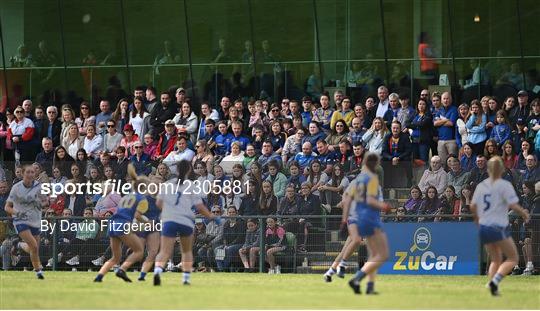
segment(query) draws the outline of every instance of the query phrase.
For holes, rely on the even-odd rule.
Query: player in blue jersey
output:
[[[119,202],[117,212],[108,220],[108,234],[110,238],[110,245],[112,254],[112,258],[104,263],[93,282],[102,282],[103,277],[112,267],[120,263],[122,256],[122,246],[123,244],[130,248],[131,252],[116,272],[116,276],[127,282],[131,282],[126,273],[127,269],[143,258],[143,253],[144,249],[140,240],[132,230],[131,226],[135,218],[140,221],[144,221],[142,216],[148,209],[148,202],[144,195],[136,193],[131,193],[124,196]],[[130,176],[136,176],[133,180],[133,189],[137,189],[139,183],[149,183],[146,176],[137,177],[133,166],[131,163],[128,167],[128,172]]]
[[[147,255],[142,265],[141,272],[138,281],[144,281],[145,277],[148,272],[153,266],[160,247],[160,233],[157,231],[139,231],[137,234],[141,240],[141,241],[146,247],[146,251]],[[145,197],[148,203],[148,210],[141,216],[145,222],[153,223],[155,224],[160,222],[160,218],[161,210],[157,207],[156,200],[155,196],[146,193]],[[153,225],[152,228],[156,228]]]
[[[360,281],[368,275],[372,281],[368,282],[367,294],[374,294],[374,284],[373,279],[377,269],[388,259],[388,245],[386,235],[382,229],[382,224],[380,218],[380,210],[388,211],[391,207],[383,201],[381,189],[376,172],[376,167],[379,165],[380,159],[378,155],[373,153],[368,153],[364,159],[364,167],[361,174],[352,182],[343,201],[343,208],[342,223],[347,222],[349,215],[349,208],[355,208],[356,219],[352,218],[351,224],[349,226],[349,232],[352,242],[356,246],[361,243],[361,236],[365,237],[369,255],[367,261],[356,273],[349,283],[355,294],[360,294]]]
[[[184,183],[191,175],[191,163],[185,160],[178,162],[177,166],[178,178],[174,178],[166,182],[174,185],[181,184],[177,193],[168,193],[158,194],[157,205],[162,211],[161,217],[162,223],[160,250],[156,258],[154,273],[154,285],[161,285],[161,274],[166,263],[172,254],[177,236],[180,236],[181,252],[183,276],[183,285],[190,285],[190,274],[192,270],[193,260],[192,248],[195,219],[195,214],[193,211],[193,207],[201,214],[210,219],[215,218],[210,212],[204,204],[200,194],[195,194],[193,190],[189,190],[189,183]],[[216,218],[216,221],[220,222],[220,218]]]
[[[4,208],[7,214],[13,216],[13,224],[19,236],[26,244],[22,249],[30,254],[31,262],[38,279],[44,279],[42,268],[39,256],[40,231],[42,208],[45,198],[41,194],[41,184],[35,180],[35,171],[33,166],[28,165],[23,167],[23,179],[14,185],[11,190]]]
[[[510,273],[514,266],[518,264],[519,259],[517,250],[509,229],[508,210],[511,209],[521,215],[525,223],[528,223],[530,217],[527,210],[523,209],[518,203],[519,199],[511,183],[501,178],[505,170],[502,159],[498,156],[491,158],[488,162],[487,167],[489,178],[481,182],[476,188],[472,199],[471,210],[474,216],[475,221],[480,227],[479,232],[481,241],[485,246],[491,260],[488,273],[489,282],[487,286],[493,296],[499,296],[498,286],[503,277]]]

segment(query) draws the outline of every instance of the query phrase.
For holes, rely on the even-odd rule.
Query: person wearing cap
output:
[[[133,145],[134,152],[129,159],[133,165],[138,176],[139,175],[144,175],[148,176],[152,171],[151,159],[149,155],[144,152],[144,147],[142,142],[136,141]]]
[[[178,112],[181,112],[182,104],[186,102],[186,92],[184,88],[182,87],[178,87],[180,88],[177,88],[175,93],[176,101],[176,108]]]
[[[164,131],[165,127],[165,121],[169,120],[171,121],[175,116],[177,111],[175,106],[170,104],[171,100],[169,92],[162,92],[160,96],[160,104],[156,105],[151,112],[150,117],[150,125],[155,136],[156,135],[160,135]]]
[[[165,121],[165,132],[161,133],[159,136],[158,144],[152,157],[153,160],[161,160],[167,157],[170,152],[174,149],[177,138],[177,131],[175,123],[172,119],[168,119],[170,120]]]
[[[514,106],[508,113],[508,115],[509,119],[512,124],[516,124],[517,120],[517,119],[522,118],[520,119],[526,120],[529,115],[530,111],[530,108],[528,104],[528,95],[527,91],[521,89],[518,93],[518,105]]]
[[[134,143],[140,141],[139,137],[136,133],[135,135],[134,129],[132,125],[128,123],[129,124],[125,124],[123,128],[124,138],[123,137],[119,145],[125,147],[126,151],[125,157],[129,157],[135,153],[135,149],[133,147]]]

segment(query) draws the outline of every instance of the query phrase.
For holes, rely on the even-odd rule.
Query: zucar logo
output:
[[[429,250],[432,240],[431,232],[425,227],[419,227],[414,233],[412,241],[412,245],[408,251],[397,251],[393,254],[397,259],[392,269],[396,271],[419,270],[429,271],[436,270],[453,270],[454,264],[457,260],[459,256],[449,256],[440,254],[436,254],[432,251]]]

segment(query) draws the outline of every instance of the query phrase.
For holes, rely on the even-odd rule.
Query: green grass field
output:
[[[92,282],[95,273],[83,272],[46,272],[46,281],[37,280],[32,272],[0,272],[0,309],[270,309],[448,309],[540,309],[540,277],[536,276],[529,277],[515,276],[505,278],[500,289],[502,297],[492,297],[484,287],[487,278],[478,276],[463,277],[407,276],[379,276],[376,288],[381,294],[377,296],[354,295],[347,285],[349,274],[345,280],[334,277],[333,283],[324,283],[321,275],[307,274],[287,275],[203,273],[193,273],[191,286],[180,285],[181,273],[164,273],[162,287],[152,287],[152,273],[148,276],[146,282],[136,282],[137,273],[128,273],[135,283],[128,284],[117,278],[110,272],[101,284]]]

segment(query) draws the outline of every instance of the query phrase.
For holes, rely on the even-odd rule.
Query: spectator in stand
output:
[[[520,236],[518,244],[523,246],[521,247],[525,264],[525,268],[522,275],[532,275],[534,268],[535,248],[533,245],[533,239],[536,239],[538,235],[535,231],[537,223],[537,216],[533,216],[528,223],[522,223],[518,218],[517,221],[519,226]],[[535,209],[538,213],[539,202],[540,196],[535,193],[535,183],[528,181],[523,183],[523,194],[521,198],[521,204],[523,208],[528,210],[529,214],[535,214]],[[519,271],[519,266],[517,266],[513,269],[515,271],[517,267]]]
[[[154,160],[160,161],[166,158],[174,149],[176,143],[178,139],[177,130],[174,121],[169,119],[170,120],[165,121],[165,132],[159,135],[159,140],[152,158]]]
[[[147,87],[146,90],[145,95],[146,93],[145,99],[146,97],[145,107],[148,112],[151,112],[156,105],[158,101],[158,99],[156,95],[157,93],[155,88],[151,86]]]
[[[348,137],[349,129],[345,121],[343,120],[337,120],[335,124],[335,127],[331,130],[329,134],[325,139],[325,140],[328,144],[328,148],[330,152],[337,151],[339,148],[339,144],[342,140],[347,138]]]
[[[330,107],[329,94],[323,94],[320,98],[320,102],[321,106],[314,111],[313,112],[313,116],[312,121],[315,121],[319,123],[321,127],[324,131],[329,131],[330,129],[332,116],[335,110]]]
[[[206,140],[209,144],[209,145],[213,146],[215,140],[218,134],[218,132],[216,129],[216,123],[217,122],[212,119],[208,119],[201,121],[204,123],[204,127],[200,128],[199,133],[197,140]]]
[[[93,163],[89,160],[85,150],[82,148],[77,151],[77,153],[75,161],[76,163],[79,167],[82,175],[88,178],[90,175],[90,168],[93,167]]]
[[[361,172],[365,153],[365,146],[360,142],[353,145],[353,154],[349,158],[344,168],[344,169],[349,180],[353,179]]]
[[[196,161],[200,161],[202,162],[206,165],[206,169],[207,171],[211,171],[214,163],[214,157],[208,147],[207,141],[203,139],[197,141],[195,145],[195,149],[196,153],[192,160],[192,164],[193,166]]]
[[[519,154],[518,160],[518,164],[517,168],[523,170],[526,168],[526,158],[529,154],[533,154],[534,152],[533,148],[532,148],[530,143],[525,140],[521,142],[521,151]]]
[[[87,152],[89,159],[95,159],[99,157],[99,153],[103,150],[103,137],[96,134],[96,128],[93,124],[86,126],[86,135],[83,142],[83,147]]]
[[[481,108],[483,113],[486,117],[486,133],[487,137],[490,137],[492,131],[495,126],[497,108],[498,104],[494,98],[490,96],[484,96],[480,101]],[[490,106],[490,102],[492,103]]]
[[[469,105],[463,102],[458,108],[458,118],[456,121],[456,141],[458,148],[461,148],[469,141],[468,136],[468,130],[466,124],[471,115],[470,112]]]
[[[152,132],[154,136],[160,135],[166,128],[167,125],[166,122],[169,122],[169,124],[175,125],[175,122],[173,120],[177,112],[177,107],[171,103],[171,95],[167,92],[162,92],[160,96],[160,104],[157,104],[153,109],[150,114],[150,124]],[[161,155],[162,153],[158,154]]]
[[[366,147],[368,151],[373,152],[380,155],[382,151],[384,140],[388,132],[388,130],[382,118],[377,117],[373,121],[372,125],[363,136],[361,140],[367,144]]]
[[[469,118],[466,123],[467,131],[468,129],[468,141],[472,144],[473,152],[476,155],[482,154],[487,138],[486,129],[487,117],[483,112],[481,108],[480,104],[478,100],[473,100],[471,104],[471,114]]]
[[[139,138],[144,136],[150,129],[150,114],[146,109],[144,103],[144,98],[139,96],[134,98],[134,104],[133,109],[130,114],[129,120],[129,124],[133,127],[135,133]]]
[[[453,186],[447,186],[444,191],[443,195],[441,197],[441,204],[440,208],[437,213],[439,215],[451,215],[458,216],[460,207],[460,201],[456,194]],[[446,217],[444,218],[440,216],[435,218],[435,221],[448,221],[453,219]],[[457,220],[457,217],[452,218]]]
[[[418,211],[418,222],[431,221],[435,218],[433,218],[439,210],[441,206],[441,202],[439,198],[438,193],[435,187],[431,186],[426,190],[425,198],[422,203]]]
[[[517,156],[514,150],[514,147],[510,140],[507,140],[502,146],[502,154],[501,156],[503,161],[506,168],[510,170],[517,168],[518,162],[518,154]]]
[[[363,127],[367,129],[371,127],[372,123],[376,116],[376,114],[378,107],[375,102],[375,99],[372,97],[367,97],[365,101],[365,117]]]
[[[383,142],[382,155],[382,160],[391,161],[392,166],[402,166],[405,170],[405,171],[409,185],[411,183],[412,175],[412,149],[408,133],[401,132],[401,124],[397,121],[392,121],[391,133],[386,136]]]
[[[255,147],[251,144],[248,144],[246,147],[246,151],[244,155],[243,165],[246,170],[250,169],[252,164],[255,163],[257,163],[258,156],[255,151]]]
[[[474,168],[476,167],[476,156],[473,152],[472,145],[469,141],[463,145],[462,150],[463,153],[460,159],[460,163],[461,167],[464,171],[469,172]]]
[[[351,127],[349,132],[348,137],[349,142],[353,145],[357,144],[358,142],[362,142],[362,138],[366,131],[363,127],[363,122],[362,118],[358,117],[355,117],[352,121],[352,127]],[[360,110],[363,111],[363,110],[360,106]]]
[[[393,121],[397,121],[398,113],[400,110],[399,95],[395,93],[393,93],[389,95],[389,108],[384,115],[383,118],[387,127],[390,128]]]
[[[528,92],[524,90],[520,90],[517,95],[518,102],[518,106],[513,106],[508,112],[508,117],[510,121],[512,124],[516,124],[518,120],[518,119],[527,120],[528,117],[530,113],[530,109],[528,103]]]
[[[103,139],[103,152],[107,153],[111,155],[111,157],[115,157],[116,156],[115,151],[118,146],[119,146],[121,141],[123,137],[122,134],[117,133],[115,121],[111,119],[107,123],[107,135],[106,133]]]
[[[227,210],[227,214],[228,218],[223,225],[223,232],[222,245],[217,247],[221,247],[224,249],[225,255],[222,260],[216,260],[217,264],[217,270],[221,272],[222,271],[227,271],[231,268],[231,272],[233,272],[231,267],[230,266],[232,262],[236,259],[240,249],[243,245],[245,232],[246,232],[246,227],[242,219],[235,219],[238,214],[236,208],[230,206]]]
[[[410,195],[406,202],[405,202],[403,206],[405,216],[406,215],[418,215],[418,212],[423,202],[422,193],[421,189],[417,186],[413,186],[410,190]]]
[[[14,110],[15,117],[14,121],[10,123],[8,130],[6,139],[10,141],[14,147],[16,153],[18,153],[21,161],[26,162],[34,161],[37,154],[32,151],[32,142],[35,130],[33,122],[28,118],[24,117],[24,109],[19,106]]]
[[[69,155],[74,158],[76,158],[77,151],[83,147],[84,139],[79,133],[79,129],[77,125],[73,123],[73,124],[69,125],[67,133],[67,136],[63,137],[61,145],[67,150]]]
[[[218,246],[222,244],[223,233],[223,229],[224,223],[219,223],[215,220],[211,220],[210,222],[206,224],[206,233],[208,236],[207,242],[204,246],[199,249],[198,255],[202,260],[207,268],[215,267],[214,262],[215,258],[214,255],[214,251]],[[221,207],[217,206],[213,206],[211,209],[212,214],[216,217],[220,217],[222,213]]]
[[[351,101],[349,97],[344,97],[342,101],[341,102],[341,107],[340,109],[333,112],[330,123],[330,130],[334,130],[337,120],[341,120],[345,121],[346,126],[347,125],[351,124],[351,122],[355,116],[355,112],[351,109]]]
[[[526,156],[526,167],[523,173],[523,181],[527,181],[535,183],[539,181],[540,179],[540,170],[537,165],[537,159],[535,155],[531,154]]]
[[[111,120],[115,120],[117,132],[121,132],[125,125],[129,123],[130,114],[129,111],[129,103],[127,99],[128,98],[121,98],[116,106],[116,110],[112,113]]]
[[[65,148],[61,146],[59,146],[55,148],[55,155],[53,161],[53,167],[55,166],[59,166],[61,170],[63,176],[70,177],[71,177],[70,167],[74,160],[67,152]]]
[[[259,202],[260,204],[259,193],[256,187],[256,181],[252,180],[249,180],[248,185],[248,189],[245,194],[241,201],[240,207],[237,213],[242,216],[251,216],[260,215]]]
[[[345,174],[345,172],[340,164],[334,164],[331,177],[329,181],[319,187],[321,201],[325,203],[321,206],[330,214],[332,207],[337,205],[342,199],[342,195],[344,191],[349,185],[349,181]]]
[[[67,104],[63,104],[61,109],[62,113],[62,128],[60,136],[60,142],[67,137],[69,128],[72,124],[76,124],[75,121],[75,113],[71,106]]]
[[[305,135],[306,129],[302,127],[297,129],[295,134],[288,137],[285,142],[282,153],[281,152],[283,163],[288,163],[288,161],[294,158],[302,149],[302,141]],[[310,147],[311,149],[311,144]]]
[[[192,109],[191,105],[187,102],[183,102],[181,105],[181,111],[175,115],[173,120],[175,123],[179,133],[183,133],[187,134],[189,138],[192,142],[196,142],[197,134],[198,119]]]
[[[113,189],[112,184],[108,184],[107,192],[104,192],[106,196],[101,196],[97,202],[95,206],[94,212],[94,216],[102,217],[108,212],[116,213],[117,208],[120,201],[122,197],[116,192],[112,191]]]
[[[279,171],[280,165],[278,162],[273,160],[268,163],[268,176],[265,180],[271,182],[273,189],[274,195],[278,198],[278,202],[282,199],[285,194],[285,189],[287,185],[287,179],[285,175]]]
[[[321,163],[317,160],[315,160],[311,162],[308,172],[307,180],[312,186],[311,192],[316,196],[320,196],[319,187],[327,183],[329,179],[329,178],[327,174],[321,168]]]
[[[220,165],[223,169],[225,174],[230,175],[232,174],[233,166],[236,164],[242,164],[244,159],[244,153],[241,149],[241,145],[239,141],[235,141],[231,143],[231,153],[223,158],[220,163]]]
[[[255,267],[250,265],[250,261],[255,263],[255,258],[251,259],[249,254],[252,248],[256,248],[259,247],[259,232],[258,223],[256,219],[251,218],[247,220],[247,229],[245,233],[245,240],[243,246],[239,250],[239,255],[243,264],[244,268],[244,272],[254,272]]]
[[[83,136],[86,135],[86,130],[87,126],[91,125],[95,125],[96,120],[92,113],[90,105],[87,101],[83,101],[80,105],[80,116],[75,119],[75,123],[76,123],[79,129],[79,131]]]
[[[313,151],[317,151],[315,149],[317,145],[316,145],[319,140],[323,140],[327,137],[326,136],[324,132],[320,131],[319,124],[315,121],[311,121],[308,128],[309,132],[310,133],[303,138],[303,143],[306,142],[310,142],[313,148]]]
[[[385,87],[384,85],[379,87],[377,92],[377,96],[379,100],[376,111],[375,117],[383,118],[383,117],[389,108],[388,90],[386,86]]]
[[[280,121],[273,121],[270,126],[271,130],[269,134],[267,139],[271,142],[272,146],[276,153],[281,155],[283,150],[283,148],[287,138],[287,136],[282,130],[282,128],[279,122]]]
[[[273,150],[272,145],[270,141],[265,141],[263,144],[261,155],[259,157],[257,161],[262,166],[263,172],[267,172],[268,170],[269,163],[272,161],[276,161],[280,167],[281,165],[281,158],[278,154],[273,152]]]
[[[312,151],[313,149],[310,142],[304,142],[302,145],[301,152],[297,153],[296,154],[292,160],[297,163],[302,171],[306,168],[310,166],[311,162],[316,159],[316,154]]]
[[[243,126],[242,122],[237,120],[238,121],[233,121],[231,124],[232,133],[231,142],[237,141],[240,142],[241,150],[244,152],[248,144],[250,144],[250,139],[243,134]],[[227,153],[230,153],[230,149],[231,145],[230,144],[226,146],[227,148]]]
[[[311,184],[307,182],[303,182],[301,186],[299,199],[298,206],[300,215],[321,215],[321,203],[318,197],[312,194],[310,189],[313,188]],[[306,219],[303,218],[299,219],[300,227],[299,235],[301,236],[296,240],[300,241],[299,250],[305,252],[308,239],[309,229],[314,225],[312,224],[320,223],[320,219]]]
[[[185,160],[191,162],[195,155],[194,151],[187,147],[188,141],[187,137],[183,135],[178,135],[176,142],[176,150],[171,151],[163,160],[163,163],[166,163],[173,172],[174,168],[178,162]]]
[[[48,175],[52,175],[52,164],[54,157],[54,151],[52,139],[51,139],[47,137],[43,137],[42,142],[42,150],[41,152],[37,154],[35,161],[41,165],[43,169]]]
[[[113,161],[113,167],[115,174],[115,176],[123,181],[125,181],[127,173],[127,169],[128,165],[130,162],[129,158],[126,157],[126,151],[125,147],[119,145],[116,149],[116,159],[114,163]]]
[[[432,117],[428,109],[427,103],[424,99],[420,99],[417,104],[416,114],[412,118],[411,122],[408,126],[412,131],[411,138],[412,142],[413,154],[414,159],[419,159],[425,162],[429,161],[428,160],[429,150],[431,142],[433,138],[433,133],[432,128],[433,126]]]
[[[470,215],[471,213],[470,207],[472,199],[473,193],[473,192],[470,186],[466,186],[461,189],[460,196],[460,203],[459,216],[458,220],[461,221],[471,220],[473,219],[469,216],[464,216],[466,215]]]
[[[278,225],[275,218],[267,218],[266,222],[267,226],[265,237],[266,260],[269,265],[269,274],[273,274],[276,273],[275,268],[276,267],[274,254],[278,252],[282,251],[286,249],[285,240],[284,242],[286,232],[284,228]]]
[[[321,164],[322,169],[329,175],[332,171],[332,166],[339,160],[338,158],[338,154],[339,153],[330,151],[329,148],[328,143],[324,140],[321,140],[317,141],[317,147],[316,145],[318,156],[317,154],[317,159]]]
[[[42,166],[38,163],[36,162],[32,164],[32,165],[35,171],[35,180],[39,182],[40,183],[49,183],[49,178],[46,172],[42,170]],[[72,170],[73,172],[73,167]]]
[[[132,125],[130,124],[125,124],[123,128],[123,133],[124,137],[121,139],[120,146],[123,146],[126,150],[126,157],[130,157],[131,155],[135,153],[135,151],[133,147],[136,142],[140,142],[139,138],[135,132]]]
[[[471,186],[473,190],[474,189],[475,189],[478,184],[489,177],[487,171],[487,159],[485,155],[481,154],[480,153],[477,157],[476,162],[476,167],[472,170],[469,178],[467,182],[467,184]],[[456,190],[457,192],[457,187]]]
[[[458,154],[457,145],[455,138],[455,124],[458,116],[457,109],[452,104],[452,98],[450,92],[444,92],[441,97],[441,101],[444,106],[438,109],[434,115],[434,125],[438,130],[438,135],[437,152],[443,162],[447,160],[449,154]]]
[[[301,184],[306,180],[304,175],[301,172],[301,168],[297,161],[292,161],[289,165],[289,173],[290,175],[287,180],[287,184],[289,185],[293,185],[293,188],[294,186],[296,192],[300,192]]]
[[[408,131],[411,122],[416,113],[415,108],[410,106],[410,97],[408,93],[404,92],[399,94],[399,100],[401,107],[400,107],[398,112],[397,119],[402,125],[403,129],[403,131]],[[427,110],[427,106],[426,104],[426,108]]]
[[[43,127],[45,131],[43,132],[44,137],[48,137],[52,139],[54,147],[60,145],[60,138],[62,127],[62,123],[58,119],[58,111],[57,107],[53,106],[48,106],[46,112],[47,110],[47,120],[45,120]]]
[[[101,135],[102,134],[106,132],[107,126],[107,122],[111,119],[112,115],[112,113],[110,110],[110,104],[108,100],[104,99],[102,100],[101,100],[99,105],[100,109],[100,113],[97,114],[95,119],[95,123],[97,128],[97,134]]]
[[[527,140],[531,142],[534,141],[540,129],[540,99],[536,97],[531,103],[531,110],[530,114],[526,119],[526,126],[523,130],[527,133],[526,136]]]
[[[278,200],[273,191],[273,184],[268,180],[262,181],[262,190],[260,196],[259,207],[261,215],[275,215],[277,211]]]
[[[430,164],[430,169],[426,169],[419,182],[418,186],[422,192],[425,192],[429,186],[434,186],[437,190],[438,193],[442,193],[446,187],[447,181],[447,173],[444,171],[442,162],[439,156],[432,156]]]
[[[499,149],[501,149],[502,145],[507,141],[511,140],[511,130],[510,125],[504,111],[500,110],[496,112],[496,124],[491,132],[490,138],[495,140]]]
[[[483,153],[484,154],[488,161],[491,157],[495,156],[498,156],[499,154],[499,149],[497,148],[497,144],[495,140],[493,139],[488,139],[485,144],[484,150]]]
[[[133,147],[135,150],[135,152],[130,158],[131,163],[134,165],[137,175],[144,175],[148,176],[152,172],[152,168],[150,156],[143,152],[144,148],[142,143],[139,141],[134,143]]]
[[[456,155],[450,155],[448,158],[447,163],[450,170],[447,175],[447,185],[452,185],[456,191],[456,194],[461,193],[461,189],[465,186],[468,185],[468,181],[470,178],[471,173],[467,172],[463,170],[459,161],[458,160]]]
[[[298,197],[292,185],[288,185],[285,191],[285,195],[280,201],[279,208],[276,215],[281,216],[280,219],[285,229],[290,232],[297,234],[298,230],[298,220],[288,217],[293,217],[299,214],[298,201]]]

